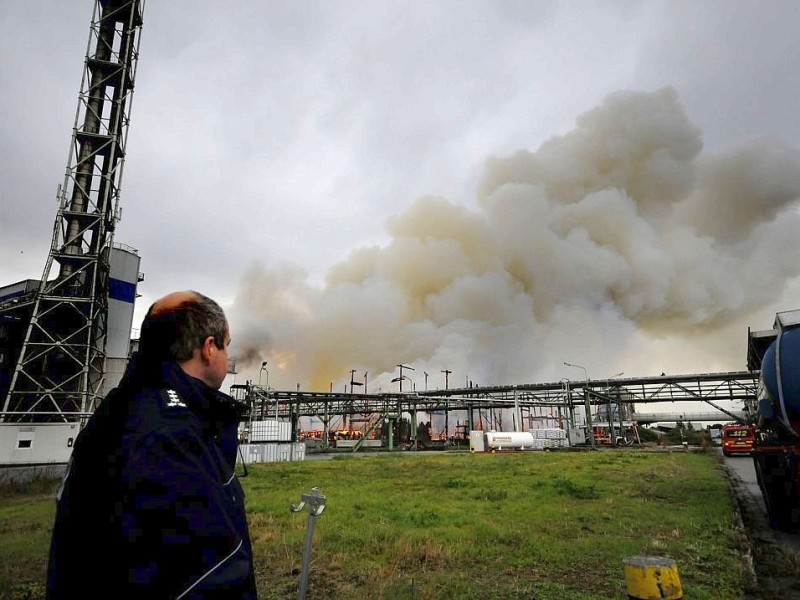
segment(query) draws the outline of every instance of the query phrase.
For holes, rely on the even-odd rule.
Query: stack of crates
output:
[[[534,449],[559,448],[568,447],[566,432],[562,429],[558,428],[542,428],[540,429],[531,429],[530,432],[534,439]]]

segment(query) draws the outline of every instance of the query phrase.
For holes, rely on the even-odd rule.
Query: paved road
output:
[[[729,471],[740,479],[744,490],[748,492],[761,510],[761,514],[766,518],[766,507],[760,490],[757,483],[753,459],[749,456],[732,456],[730,457],[723,457],[724,462]]]
[[[800,533],[788,533],[774,530],[769,525],[764,500],[757,483],[752,457],[747,456],[723,457],[725,467],[730,476],[731,485],[739,507],[743,522],[752,546],[753,562],[758,581],[756,598],[783,599],[800,600]]]

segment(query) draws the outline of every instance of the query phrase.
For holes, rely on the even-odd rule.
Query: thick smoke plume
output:
[[[451,370],[450,385],[530,382],[585,375],[562,365],[565,360],[583,365],[596,380],[622,370],[629,375],[744,369],[747,327],[768,328],[775,311],[798,307],[775,305],[800,272],[797,201],[800,196],[800,151],[774,140],[754,142],[722,153],[703,153],[702,132],[691,123],[672,88],[649,93],[620,92],[608,96],[600,106],[579,117],[574,131],[547,141],[537,150],[488,159],[478,191],[477,212],[438,197],[419,198],[405,213],[387,222],[391,240],[386,246],[359,248],[329,272],[324,288],[309,285],[304,271],[291,267],[269,270],[257,265],[245,274],[230,314],[238,353],[269,360],[274,386],[315,390],[342,389],[354,368],[358,382],[368,370],[370,391],[395,389],[399,363],[414,367],[413,382],[420,391],[429,372],[428,388],[444,387],[444,370]]]

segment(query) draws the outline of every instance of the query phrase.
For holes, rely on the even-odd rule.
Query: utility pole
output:
[[[397,367],[399,367],[400,372],[400,376],[396,378],[392,379],[392,382],[399,382],[400,390],[399,390],[401,394],[403,390],[402,385],[403,379],[409,379],[403,375],[403,369],[414,371],[415,369],[411,367],[402,364],[398,364]]]
[[[354,386],[362,386],[362,382],[356,382],[354,379],[354,374],[356,371],[356,369],[351,369],[350,372],[351,377],[350,380],[350,393],[352,394],[354,390],[353,391]]]
[[[449,374],[453,373],[449,370],[442,370],[441,372],[445,374],[445,390],[449,389]]]

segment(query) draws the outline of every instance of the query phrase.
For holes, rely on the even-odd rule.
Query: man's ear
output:
[[[209,336],[205,338],[200,354],[203,362],[208,363],[211,361],[212,353],[212,348],[217,348],[213,336]]]

